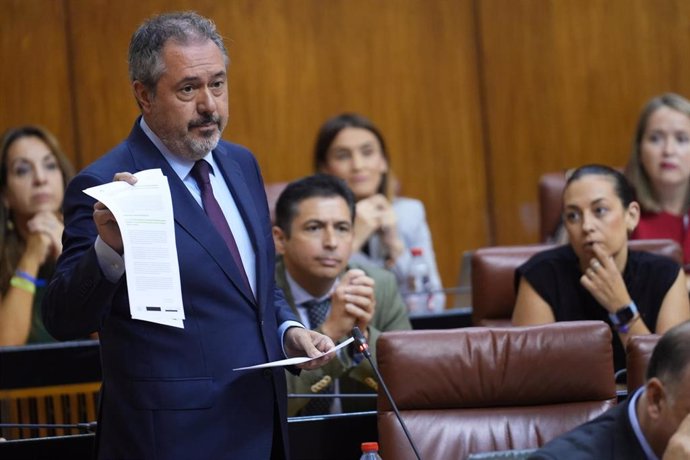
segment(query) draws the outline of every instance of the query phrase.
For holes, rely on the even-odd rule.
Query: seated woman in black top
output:
[[[652,254],[628,250],[628,236],[635,228],[640,218],[640,207],[633,199],[632,189],[620,172],[606,166],[589,165],[576,169],[568,180],[563,195],[563,220],[571,243],[535,255],[516,271],[517,298],[512,320],[514,325],[530,325],[573,320],[603,320],[615,330],[613,344],[616,370],[625,368],[625,354],[623,345],[629,336],[654,333],[662,334],[671,327],[690,318],[690,305],[685,285],[685,278],[680,266],[670,259]]]

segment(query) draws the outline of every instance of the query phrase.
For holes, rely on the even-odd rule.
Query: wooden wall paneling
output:
[[[426,205],[441,271],[446,284],[453,284],[457,277],[459,255],[463,250],[484,244],[487,240],[485,187],[480,126],[472,2],[441,1],[433,2],[418,1],[390,2],[344,1],[316,2],[255,2],[244,3],[244,9],[229,9],[233,57],[231,105],[234,116],[229,137],[251,146],[259,159],[267,181],[289,180],[312,172],[311,156],[316,129],[327,117],[345,110],[357,111],[371,117],[380,127],[387,140],[393,169],[401,181],[404,194],[422,199]]]
[[[72,106],[68,65],[68,54],[65,35],[66,19],[63,0],[46,1],[42,0],[1,0],[2,13],[0,17],[0,54],[3,60],[0,71],[0,133],[12,127],[25,124],[40,124],[55,134],[69,158],[77,163],[72,117]]]
[[[690,95],[690,65],[686,57],[690,36],[690,3],[680,0],[556,0],[506,2],[501,0],[483,0],[477,2],[481,42],[480,62],[482,67],[489,152],[489,185],[494,198],[493,215],[495,222],[496,245],[536,242],[538,238],[537,203],[537,180],[542,173],[568,168],[590,162],[622,165],[626,162],[638,112],[647,99],[659,93],[671,90]]]
[[[343,0],[248,0],[228,2],[150,0],[146,2],[124,0],[119,2],[67,0],[72,24],[70,43],[74,47],[75,71],[80,83],[76,101],[81,145],[91,161],[126,137],[138,112],[127,82],[126,51],[131,34],[142,20],[158,11],[192,8],[214,19],[226,39],[232,62],[230,69],[230,123],[223,137],[250,147],[256,154],[268,182],[289,180],[311,173],[311,151],[317,128],[327,117],[344,110],[358,111],[372,118],[381,128],[388,142],[394,170],[402,182],[404,193],[425,201],[442,277],[447,285],[455,283],[460,253],[466,249],[487,244],[486,190],[480,123],[472,2],[447,0],[430,2],[422,0],[387,1]]]
[[[133,8],[125,2],[66,0],[70,17],[69,41],[72,50],[75,100],[75,115],[82,156],[81,168],[86,166],[126,138],[139,111],[131,91],[128,78],[127,55],[130,36],[141,21],[155,11],[155,7],[149,6],[152,2],[139,2],[139,8]]]

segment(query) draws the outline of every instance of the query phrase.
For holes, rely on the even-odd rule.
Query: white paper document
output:
[[[330,353],[335,352],[348,345],[355,339],[351,337],[350,338],[341,343],[334,348],[329,351],[318,356],[314,358],[304,357],[298,357],[285,359],[252,366],[242,367],[233,369],[234,371],[252,369],[256,369],[274,367],[291,365],[304,363],[318,358],[326,354]]]
[[[83,192],[101,202],[110,209],[118,223],[124,246],[124,259],[131,314],[132,318],[176,327],[184,328],[184,310],[182,301],[180,277],[175,240],[172,200],[167,179],[159,168],[134,173],[138,180],[136,184],[131,185],[123,181],[117,181],[86,189]]]

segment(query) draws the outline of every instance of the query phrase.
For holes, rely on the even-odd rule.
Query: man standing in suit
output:
[[[213,22],[194,13],[172,13],[150,18],[132,36],[129,53],[130,79],[142,116],[136,121],[128,139],[81,172],[69,185],[64,198],[64,249],[43,304],[44,322],[55,338],[71,339],[96,331],[100,332],[103,378],[97,441],[98,458],[217,459],[281,459],[287,457],[286,392],[284,368],[233,372],[234,368],[300,355],[317,356],[333,347],[331,339],[302,327],[274,283],[274,249],[267,205],[259,168],[252,154],[245,148],[219,140],[228,118],[227,52]],[[132,319],[129,307],[122,238],[114,215],[100,202],[95,203],[81,190],[115,180],[136,183],[135,172],[159,168],[168,179],[172,199],[184,313],[184,329]],[[332,359],[332,353],[302,366],[309,370]]]
[[[391,272],[374,267],[348,263],[352,250],[353,228],[355,216],[355,202],[353,194],[343,181],[332,176],[319,174],[293,182],[286,187],[276,203],[276,224],[273,229],[276,248],[280,256],[276,264],[276,284],[284,290],[287,301],[305,325],[328,336],[336,343],[349,337],[354,326],[358,326],[368,338],[371,354],[376,357],[376,340],[382,331],[411,329],[404,303],[398,291],[396,279]],[[369,362],[350,348],[341,349],[336,358],[321,368],[287,376],[289,393],[305,394],[328,393],[371,393],[377,390],[378,382]],[[353,398],[291,398],[288,402],[288,415],[312,415],[331,412],[375,410],[375,399]]]
[[[594,460],[617,459],[678,460],[690,458],[690,320],[672,328],[663,335],[654,349],[648,366],[645,385],[629,396],[628,400],[591,421],[553,440],[532,455],[529,459],[589,459]]]

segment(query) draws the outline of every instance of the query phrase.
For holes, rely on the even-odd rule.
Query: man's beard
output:
[[[189,123],[187,132],[180,135],[166,136],[159,136],[163,142],[171,152],[189,160],[196,161],[202,158],[216,147],[221,137],[221,120],[220,116],[207,115],[200,118]],[[203,132],[201,136],[194,136],[190,133],[193,128],[205,125],[209,123],[215,123],[217,129],[209,132]]]
[[[185,136],[182,140],[186,148],[185,150],[191,158],[195,161],[204,157],[209,152],[215,149],[220,139],[220,130],[215,130],[208,135],[200,138],[198,137],[193,137],[189,135]]]

